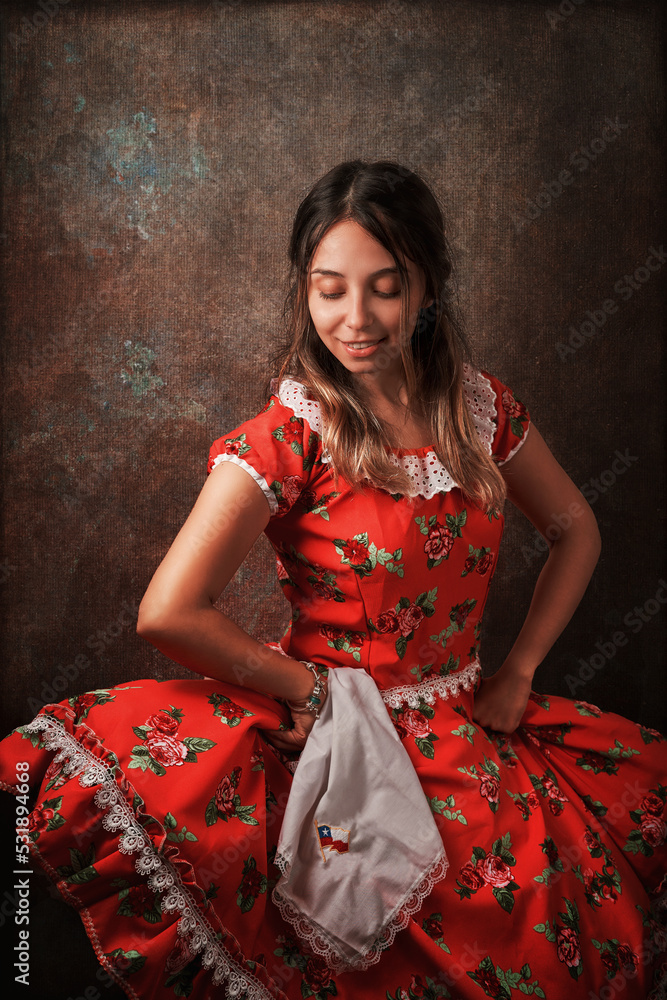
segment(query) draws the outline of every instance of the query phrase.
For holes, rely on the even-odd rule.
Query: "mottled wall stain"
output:
[[[130,385],[135,397],[142,397],[149,393],[153,393],[165,384],[159,376],[149,373],[156,356],[154,352],[140,343],[133,344],[131,340],[127,340],[124,344],[127,360],[128,371],[124,367],[121,373],[121,381],[126,385]]]
[[[4,453],[5,528],[0,556],[0,594],[5,631],[4,729],[27,720],[39,704],[138,677],[189,675],[138,638],[128,620],[203,486],[208,448],[213,439],[258,411],[280,309],[289,229],[296,208],[313,181],[342,158],[394,158],[421,172],[444,202],[459,275],[460,298],[479,363],[500,375],[525,403],[554,454],[579,487],[601,482],[593,506],[603,534],[603,555],[580,608],[538,673],[539,689],[569,695],[566,683],[619,628],[629,639],[576,694],[651,725],[665,725],[664,612],[649,615],[637,633],[623,622],[634,607],[648,607],[665,573],[661,545],[662,400],[660,376],[662,268],[625,298],[614,286],[635,274],[665,235],[664,108],[658,3],[583,3],[564,21],[549,19],[549,3],[498,4],[480,0],[319,3],[98,3],[65,5],[41,27],[31,4],[4,4],[5,212],[0,235],[6,278]],[[515,638],[545,554],[530,523],[510,509],[501,559],[487,607],[482,650],[488,669],[499,666]],[[280,637],[288,617],[268,543],[261,539],[224,594],[221,606],[262,641]],[[619,308],[590,333],[583,324],[610,297]],[[638,458],[611,482],[614,453],[627,449]],[[597,142],[606,120],[621,121],[614,141]],[[571,354],[558,355],[575,328],[581,342]]]

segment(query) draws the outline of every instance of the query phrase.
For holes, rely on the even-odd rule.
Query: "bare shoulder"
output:
[[[143,598],[140,609],[138,627],[142,634],[168,629],[170,620],[185,609],[201,607],[216,601],[235,574],[256,540],[268,524],[270,517],[269,505],[260,487],[248,472],[231,462],[224,461],[211,471],[191,511],[156,571]]]

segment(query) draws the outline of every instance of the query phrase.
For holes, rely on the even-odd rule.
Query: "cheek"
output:
[[[317,323],[321,320],[321,311],[320,304],[314,295],[308,298],[308,306],[311,317],[313,321]]]
[[[335,325],[335,321],[331,313],[331,310],[323,309],[321,305],[314,299],[309,302],[309,310],[312,321],[317,331],[320,336],[328,334],[331,328]]]

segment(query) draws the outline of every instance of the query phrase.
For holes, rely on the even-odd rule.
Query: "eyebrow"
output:
[[[385,267],[374,272],[368,277],[377,277],[386,274],[394,274],[398,273],[398,269],[395,265],[391,267]],[[339,272],[329,269],[318,269],[311,270],[310,274],[321,274],[327,276],[332,276],[342,278],[346,277]]]

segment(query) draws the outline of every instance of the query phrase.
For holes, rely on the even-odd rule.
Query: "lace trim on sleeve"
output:
[[[497,415],[495,404],[495,393],[489,379],[465,362],[463,381],[464,395],[470,409],[479,436],[487,452],[491,455]],[[449,492],[458,485],[433,451],[429,449],[426,454],[390,454],[391,461],[406,472],[414,482],[412,496],[422,496],[427,499],[440,492]],[[307,398],[305,386],[297,380],[288,378],[282,380],[278,386],[278,378],[272,378],[270,390],[277,395],[281,403],[293,410],[295,414],[307,420],[311,428],[321,437],[323,432],[323,421],[319,402]],[[329,462],[329,454],[323,449],[322,461]]]
[[[524,429],[524,432],[522,437],[515,446],[504,459],[498,462],[498,466],[501,466],[511,459],[522,446],[525,442],[532,424],[528,422]]]
[[[136,854],[135,867],[138,873],[146,877],[149,887],[160,895],[160,907],[166,913],[180,913],[176,929],[192,957],[201,952],[201,964],[211,970],[214,985],[225,984],[225,995],[231,997],[245,996],[250,1000],[272,1000],[273,994],[252,974],[241,969],[219,939],[214,929],[204,916],[191,892],[181,879],[176,865],[157,851],[148,833],[139,822],[118,785],[112,767],[83,746],[52,716],[39,715],[30,723],[20,728],[22,732],[30,734],[44,733],[41,738],[45,749],[57,751],[53,760],[63,762],[63,771],[71,777],[77,775],[82,788],[100,785],[94,795],[94,802],[103,814],[102,825],[107,831],[119,833],[118,850],[124,854]]]
[[[264,477],[253,468],[248,462],[236,455],[223,453],[215,457],[211,467],[211,472],[219,464],[224,461],[228,461],[244,469],[249,473],[258,484],[266,497],[269,504],[271,515],[275,514],[279,508],[278,502],[274,492],[271,490]]]

